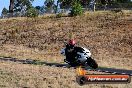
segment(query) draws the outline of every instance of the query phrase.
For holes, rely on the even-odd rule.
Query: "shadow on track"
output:
[[[67,64],[54,63],[44,62],[36,60],[29,59],[21,60],[16,58],[8,57],[0,57],[0,60],[3,61],[7,61],[19,63],[23,64],[27,64],[40,65],[53,66],[58,67],[62,67],[69,68],[69,65]],[[107,73],[118,74],[127,74],[131,76],[132,76],[132,70],[119,69],[111,68],[100,67],[96,69],[93,69],[89,67],[87,67],[86,70],[91,71],[95,71]]]
[[[21,60],[16,58],[8,57],[0,57],[0,60],[3,61],[7,61],[19,63],[23,64],[27,64],[40,65],[52,66],[59,67],[68,67],[68,64],[52,63],[46,62],[41,62],[43,61],[29,59]]]

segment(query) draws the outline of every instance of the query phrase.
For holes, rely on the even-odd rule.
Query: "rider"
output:
[[[75,48],[76,46],[75,47],[76,43],[74,39],[70,39],[66,46],[65,53],[66,57],[66,61],[70,62],[75,61],[76,53],[76,52]]]

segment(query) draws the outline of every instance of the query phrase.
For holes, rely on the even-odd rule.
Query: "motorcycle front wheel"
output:
[[[98,68],[98,65],[96,61],[90,57],[87,59],[87,64],[91,67],[95,69]]]

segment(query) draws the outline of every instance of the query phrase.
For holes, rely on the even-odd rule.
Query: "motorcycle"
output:
[[[95,69],[98,68],[98,65],[95,60],[91,58],[91,54],[90,50],[87,49],[83,47],[75,47],[76,55],[74,59],[73,58],[69,58],[72,60],[67,61],[69,60],[64,59],[64,63],[65,62],[71,66],[71,67],[82,66],[86,66],[84,67],[89,66]],[[64,49],[61,49],[61,54],[65,56],[66,56],[65,52],[66,48],[62,48]]]

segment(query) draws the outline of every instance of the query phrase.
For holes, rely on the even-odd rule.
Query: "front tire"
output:
[[[89,57],[87,61],[88,65],[93,68],[95,69],[98,68],[98,65],[96,61],[90,57]]]

